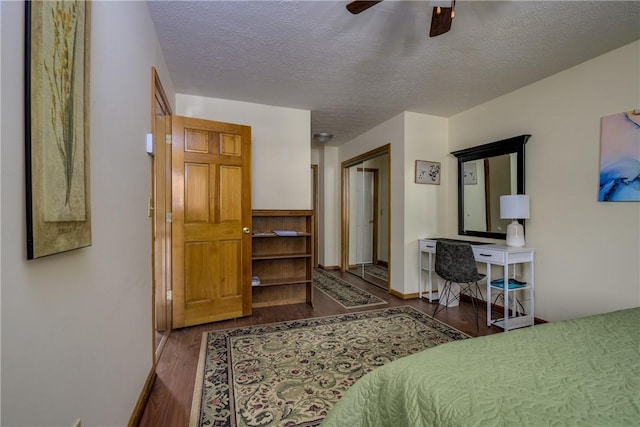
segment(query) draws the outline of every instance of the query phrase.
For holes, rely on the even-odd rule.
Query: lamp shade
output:
[[[503,219],[529,219],[529,195],[504,195],[500,197],[500,217]]]

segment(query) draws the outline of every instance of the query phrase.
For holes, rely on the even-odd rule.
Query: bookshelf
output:
[[[313,258],[313,210],[253,210],[252,215],[253,230],[252,241],[252,276],[259,278],[260,284],[252,287],[252,304],[253,308],[300,303],[313,304],[312,262]]]

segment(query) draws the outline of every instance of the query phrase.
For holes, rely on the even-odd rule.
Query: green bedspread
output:
[[[403,358],[372,371],[351,387],[324,420],[322,427],[391,426],[395,427],[442,426],[595,426],[602,427],[625,426],[640,426],[640,307],[605,314],[546,324],[494,335],[449,343]]]

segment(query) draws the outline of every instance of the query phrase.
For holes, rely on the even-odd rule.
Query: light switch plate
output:
[[[146,135],[146,151],[148,154],[153,156],[154,154],[153,134],[149,133],[147,134]]]

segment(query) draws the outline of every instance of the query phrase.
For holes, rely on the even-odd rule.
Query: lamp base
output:
[[[514,219],[507,227],[506,245],[513,247],[522,247],[525,245],[524,232],[523,226],[516,220]]]

